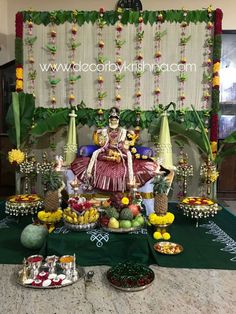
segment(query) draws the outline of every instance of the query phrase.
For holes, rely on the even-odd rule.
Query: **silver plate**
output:
[[[108,279],[109,284],[115,288],[122,291],[129,292],[134,292],[141,291],[151,286],[154,280],[150,283],[146,285],[140,287],[128,288],[119,287],[111,283],[110,282]]]
[[[101,226],[104,231],[106,231],[116,233],[128,233],[134,231],[136,231],[142,228],[145,225],[143,225],[138,227],[124,228],[120,228],[114,229],[116,228],[110,228],[103,226]]]
[[[97,226],[98,223],[97,222],[88,224],[83,224],[79,225],[75,224],[71,224],[65,221],[64,220],[64,224],[67,229],[74,231],[87,231],[93,229]]]
[[[40,287],[24,284],[22,283],[19,278],[19,273],[22,269],[17,272],[16,275],[16,280],[17,284],[18,284],[26,288],[39,289],[56,289],[61,288],[72,285],[80,280],[85,277],[85,272],[84,268],[80,267],[77,267],[78,277],[79,278],[75,281],[71,281],[73,282],[64,285],[54,286],[50,286],[46,287],[38,286]]]
[[[117,286],[110,282],[111,281],[107,278],[107,274],[106,273],[106,278],[110,285],[115,288],[122,291],[129,292],[134,292],[141,291],[151,286],[155,278],[155,274],[152,269],[148,267],[151,271],[153,274],[153,279],[151,283],[150,281],[150,283],[143,286],[137,287],[133,287],[129,288]]]

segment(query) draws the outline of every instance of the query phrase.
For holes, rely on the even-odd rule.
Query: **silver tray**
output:
[[[151,283],[150,281],[150,283],[143,286],[137,287],[133,287],[129,288],[117,286],[110,282],[111,281],[107,278],[107,274],[106,277],[106,278],[110,285],[115,288],[122,291],[129,292],[136,292],[141,291],[151,286],[152,285],[155,278],[155,274],[152,269],[151,271],[153,272],[153,279]]]
[[[118,229],[113,228],[109,228],[101,225],[101,226],[104,231],[116,233],[128,233],[134,231],[140,230],[144,225],[139,226],[139,227],[123,228],[116,228]]]
[[[119,287],[109,282],[109,281],[108,279],[109,284],[115,288],[122,291],[129,292],[134,292],[141,291],[151,286],[154,280],[150,283],[146,285],[140,287],[128,288]]]
[[[95,228],[98,224],[97,222],[92,223],[88,224],[80,224],[82,225],[76,224],[71,224],[67,222],[64,219],[64,224],[67,229],[74,231],[87,231]]]
[[[18,284],[26,288],[39,289],[56,289],[61,288],[72,285],[80,280],[85,277],[85,272],[84,268],[80,267],[75,268],[77,269],[78,275],[78,279],[75,281],[71,281],[70,283],[62,285],[54,286],[43,287],[41,286],[33,286],[29,284],[24,284],[20,281],[19,276],[21,269],[17,272],[16,271],[15,277],[16,275],[16,280],[17,284]]]

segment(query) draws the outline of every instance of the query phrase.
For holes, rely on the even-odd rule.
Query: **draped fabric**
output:
[[[203,86],[202,79],[203,77],[204,47],[206,31],[206,23],[190,23],[186,30],[187,36],[191,34],[191,38],[186,47],[186,58],[188,63],[195,65],[197,71],[187,72],[187,79],[185,83],[185,91],[186,99],[183,106],[189,109],[192,103],[198,111],[202,109]],[[49,63],[49,54],[46,48],[49,38],[50,26],[38,25],[34,25],[33,32],[37,39],[33,47],[35,63],[35,67],[37,74],[35,85],[36,107],[51,107],[50,98],[50,87],[48,81],[49,72],[44,71],[39,67]],[[81,44],[76,50],[76,62],[79,64],[92,64],[96,65],[98,52],[97,44],[98,40],[97,35],[97,24],[85,23],[78,28],[77,39]],[[161,51],[162,53],[161,62],[169,65],[174,63],[178,64],[180,60],[180,44],[181,28],[179,23],[164,22],[161,27],[162,30],[167,30],[167,34],[161,39]],[[98,72],[87,71],[79,73],[82,78],[76,82],[74,91],[76,104],[83,100],[87,107],[94,108],[98,108],[97,93],[97,82]],[[160,85],[161,93],[159,98],[161,104],[167,104],[172,101],[178,103],[178,91],[179,85],[178,76],[179,72],[171,72],[163,71],[160,77]],[[71,24],[67,22],[56,27],[57,35],[56,44],[57,48],[56,59],[57,64],[61,63],[62,65],[69,64],[69,58],[70,52],[68,44],[71,34]],[[122,38],[126,41],[121,50],[121,57],[127,64],[134,63],[136,54],[136,43],[135,39],[136,33],[136,28],[134,24],[123,25]],[[154,103],[154,74],[147,69],[141,78],[141,110],[152,110]],[[135,83],[134,74],[130,72],[125,72],[125,77],[121,83],[120,95],[122,96],[121,105],[121,109],[133,109],[135,105]],[[155,25],[143,24],[144,36],[142,44],[143,57],[146,64],[154,64],[154,59],[155,47],[154,38],[156,30]],[[55,108],[64,107],[68,106],[69,86],[68,80],[69,72],[60,70],[55,76],[61,79],[56,88],[56,93],[57,103]],[[110,62],[115,62],[115,25],[104,26],[103,33],[103,37],[105,45],[104,50],[104,54]],[[107,93],[107,97],[103,100],[104,108],[109,108],[115,104],[115,87],[114,72],[104,72],[104,89]],[[24,92],[29,91],[29,81],[27,81],[29,68],[27,52],[26,46],[24,46]],[[27,28],[25,24],[24,31],[24,37],[27,37]]]

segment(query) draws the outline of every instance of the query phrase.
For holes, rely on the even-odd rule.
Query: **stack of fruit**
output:
[[[122,231],[126,232],[131,230],[140,228],[144,223],[144,218],[140,212],[141,208],[141,198],[134,199],[130,196],[124,197],[122,193],[116,193],[107,201],[103,204],[104,208],[104,214],[101,216],[100,221],[102,227],[110,229],[111,231],[115,231],[119,232]]]
[[[78,197],[74,197],[69,199],[69,206],[64,210],[64,214],[63,215],[66,226],[71,229],[76,230],[82,230],[94,228],[99,218],[99,213],[97,209],[90,202],[83,198]]]

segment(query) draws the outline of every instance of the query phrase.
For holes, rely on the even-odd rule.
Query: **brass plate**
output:
[[[168,242],[164,241],[162,242],[158,242],[154,244],[154,247],[155,251],[156,251],[162,254],[167,255],[175,255],[179,254],[183,252],[183,248],[182,245],[172,242]],[[167,246],[174,247],[178,247],[179,249],[179,251],[171,253],[170,251],[169,253],[164,251],[164,247],[166,247]]]

